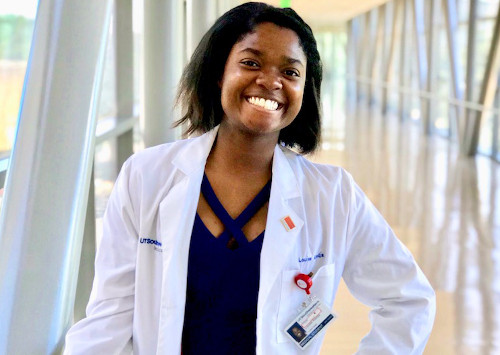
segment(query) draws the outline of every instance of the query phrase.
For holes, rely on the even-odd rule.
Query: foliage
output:
[[[29,53],[34,24],[34,20],[25,18],[26,17],[15,15],[0,15],[0,59],[9,60],[27,60]]]

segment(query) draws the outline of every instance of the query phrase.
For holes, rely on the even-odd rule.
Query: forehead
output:
[[[288,28],[278,26],[273,23],[264,22],[256,26],[253,31],[244,35],[242,39],[234,44],[232,51],[233,52],[249,48],[264,52],[264,54],[274,54],[297,58],[305,62],[307,58],[300,43],[300,40],[296,32]]]

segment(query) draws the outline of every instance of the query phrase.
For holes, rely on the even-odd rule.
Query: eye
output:
[[[241,65],[242,64],[246,66],[253,67],[259,67],[259,64],[256,62],[252,60],[245,60],[241,61]]]
[[[287,69],[284,71],[285,75],[289,76],[300,77],[300,73],[296,70],[292,69]]]

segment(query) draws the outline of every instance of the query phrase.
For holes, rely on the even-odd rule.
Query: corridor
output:
[[[436,291],[437,297],[437,313],[434,328],[425,353],[431,355],[466,354],[500,354],[500,326],[498,320],[500,316],[500,244],[500,193],[498,185],[500,178],[500,165],[489,158],[479,155],[475,158],[464,158],[459,155],[455,145],[443,138],[423,136],[419,126],[410,121],[402,123],[393,115],[383,117],[377,108],[358,107],[357,111],[348,115],[344,129],[334,129],[325,133],[324,149],[312,159],[318,162],[339,165],[347,169],[387,220],[400,239],[411,251]],[[322,354],[351,354],[355,352],[360,340],[369,331],[368,309],[352,297],[343,283],[333,306],[339,318],[327,331]]]

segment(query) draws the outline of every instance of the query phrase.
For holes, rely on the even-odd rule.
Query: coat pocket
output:
[[[295,276],[300,273],[300,270],[286,270],[282,272],[282,276],[280,302],[278,309],[277,324],[277,342],[280,343],[291,341],[284,331],[285,327],[297,316],[301,309],[302,304],[307,298],[305,291],[299,288],[294,281]],[[335,280],[335,264],[327,264],[320,267],[313,276],[313,283],[311,289],[311,294],[315,296],[325,303],[328,307],[332,307],[334,298]]]

